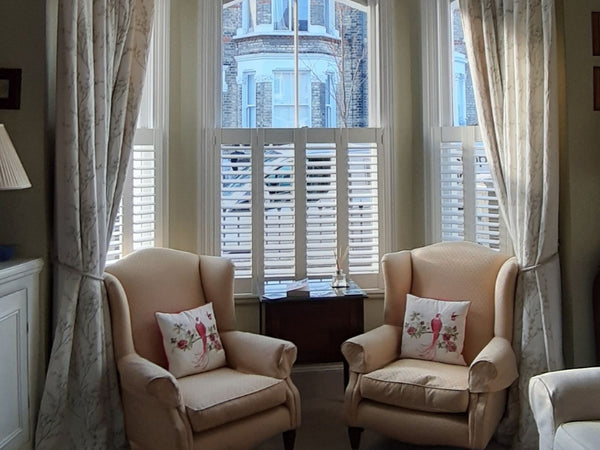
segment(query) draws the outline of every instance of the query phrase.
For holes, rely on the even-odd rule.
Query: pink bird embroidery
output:
[[[199,318],[196,318],[196,322],[195,327],[201,340],[202,340],[203,349],[203,353],[205,353],[207,348],[207,346],[206,327],[205,326]]]
[[[432,341],[430,345],[426,348],[422,354],[424,358],[432,360],[435,356],[437,340],[439,339],[439,336],[442,329],[442,321],[440,317],[440,313],[436,313],[434,317],[431,321]]]
[[[198,368],[204,369],[208,366],[209,362],[209,354],[207,351],[208,344],[207,337],[207,332],[206,327],[199,318],[196,318],[195,328],[198,333],[199,337],[202,341],[202,351],[196,353],[193,362],[195,367],[200,367]]]

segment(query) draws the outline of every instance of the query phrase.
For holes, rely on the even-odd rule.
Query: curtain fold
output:
[[[117,212],[132,148],[142,89],[152,26],[154,0],[60,0],[58,6],[55,186],[55,216],[54,313],[55,323],[54,338],[36,432],[36,449],[97,449],[127,448],[114,359],[108,307],[103,290],[102,276],[112,229]]]
[[[517,284],[513,344],[519,363],[519,378],[510,391],[507,413],[498,430],[498,438],[514,448],[537,448],[537,431],[528,404],[528,382],[532,375],[563,367],[562,344],[560,265],[558,254],[558,201],[559,187],[557,54],[555,6],[553,0],[459,0],[481,131],[502,213],[513,243],[514,251],[521,268]]]

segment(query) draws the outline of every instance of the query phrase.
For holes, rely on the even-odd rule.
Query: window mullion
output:
[[[307,128],[303,128],[294,130],[294,156],[295,172],[294,176],[295,220],[295,275],[298,280],[307,276],[307,246],[306,242],[307,222],[306,218],[307,204],[307,197],[306,193],[307,185],[307,159],[306,155],[307,137]]]
[[[475,155],[475,138],[474,127],[462,127],[463,149],[463,168],[464,210],[464,234],[465,240],[476,242],[476,224],[475,175],[475,165],[474,161]]]
[[[253,230],[264,230],[265,223],[264,194],[264,170],[265,148],[265,136],[264,129],[253,129],[251,133],[252,156],[251,160],[252,180],[251,210]],[[264,262],[265,244],[264,233],[256,232],[252,232],[252,272],[255,276],[253,278],[254,282],[262,283],[264,280]],[[262,292],[262,286],[253,286],[254,292]]]
[[[336,147],[336,161],[335,165],[336,171],[336,200],[337,206],[336,210],[337,226],[337,256],[345,259],[338,262],[342,269],[348,273],[350,252],[349,231],[349,207],[348,166],[349,162],[348,155],[348,129],[337,129],[335,141]]]
[[[127,255],[133,251],[134,232],[133,227],[133,199],[134,195],[133,190],[133,169],[135,157],[135,151],[132,151],[130,162],[127,169],[127,174],[124,186],[122,200],[122,255]]]

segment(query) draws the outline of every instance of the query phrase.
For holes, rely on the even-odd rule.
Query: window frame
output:
[[[379,258],[385,253],[397,248],[398,234],[393,226],[397,213],[397,206],[393,195],[397,168],[397,152],[392,152],[394,135],[394,82],[393,72],[395,57],[393,38],[394,0],[340,0],[369,12],[369,17],[380,19],[371,21],[369,45],[369,70],[372,87],[369,92],[369,110],[378,114],[371,114],[369,127],[385,127],[378,137],[382,150],[378,160],[379,224]],[[221,70],[210,69],[221,66],[221,9],[223,5],[232,4],[229,0],[200,1],[199,26],[203,31],[203,37],[199,50],[199,60],[213,61],[217,64],[207,64],[199,75],[200,132],[198,160],[198,171],[202,184],[198,191],[199,212],[197,241],[198,253],[220,254],[220,193],[219,152],[209,150],[214,149],[218,141],[217,135],[221,114],[220,100],[221,90],[212,88],[221,82]],[[261,292],[262,286],[242,287],[236,279],[236,294],[240,297],[254,297]],[[383,278],[380,270],[372,284],[360,286],[368,290],[382,290]]]
[[[128,166],[121,199],[120,212],[116,218],[110,243],[111,247],[115,244],[120,245],[120,251],[109,248],[107,259],[108,265],[142,247],[136,244],[134,235],[135,231],[134,217],[135,213],[135,191],[144,188],[136,183],[139,179],[133,175],[142,169],[143,159],[136,158],[136,153],[152,151],[154,159],[153,175],[154,196],[153,247],[168,246],[168,171],[169,77],[169,68],[170,40],[169,36],[170,0],[164,0],[155,6],[152,38],[151,43],[152,47],[148,58],[144,90],[152,85],[152,94],[143,96],[135,132],[132,152]],[[114,241],[118,235],[121,241]],[[114,234],[119,229],[119,235]]]
[[[474,158],[476,146],[481,143],[479,126],[455,125],[454,117],[457,112],[455,105],[456,93],[453,87],[454,74],[453,63],[455,57],[452,42],[451,3],[447,0],[421,0],[421,29],[423,80],[423,128],[425,161],[424,188],[426,203],[425,211],[426,241],[430,243],[441,241],[443,236],[442,223],[441,174],[441,146],[445,143],[462,141],[463,151],[462,161],[464,178],[463,185],[468,186],[472,185],[472,189],[464,189],[464,240],[477,241],[476,218],[476,205],[475,162],[470,160]],[[510,254],[512,248],[503,218],[499,214],[499,251]],[[466,214],[473,214],[469,219]]]

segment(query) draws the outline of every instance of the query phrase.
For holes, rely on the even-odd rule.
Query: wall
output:
[[[44,362],[47,356],[48,314],[50,306],[49,283],[49,265],[51,218],[49,136],[46,109],[48,70],[46,44],[46,4],[38,0],[0,1],[0,68],[22,68],[21,104],[19,110],[0,110],[0,123],[4,123],[32,184],[31,188],[19,191],[0,191],[0,244],[17,244],[17,258],[44,258],[44,269],[41,275],[41,295],[39,308],[31,313],[41,316],[41,329],[34,331],[33,336],[39,336],[32,348],[40,353],[34,359],[36,366],[29,369],[35,377],[32,388],[32,410],[37,411],[45,372]]]
[[[561,153],[560,190],[560,248],[563,288],[563,335],[565,362],[568,367],[595,365],[592,315],[592,292],[593,280],[600,267],[600,113],[592,109],[592,69],[594,65],[600,66],[600,56],[592,57],[591,42],[591,11],[600,11],[600,2],[596,0],[585,0],[571,1],[563,0],[564,18],[564,40],[566,60],[565,81],[565,92],[566,108],[563,112],[562,130],[563,134]]]

